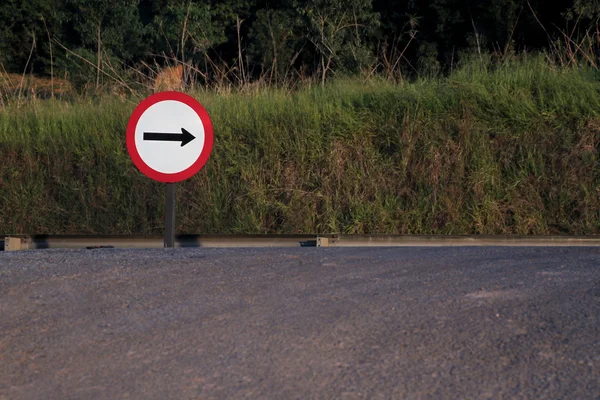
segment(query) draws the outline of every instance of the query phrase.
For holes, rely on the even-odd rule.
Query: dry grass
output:
[[[67,79],[61,78],[50,78],[34,76],[30,74],[21,74],[7,73],[2,71],[0,74],[0,95],[4,101],[15,98],[24,98],[35,99],[40,98],[45,99],[57,96],[68,96],[75,95],[73,87]]]

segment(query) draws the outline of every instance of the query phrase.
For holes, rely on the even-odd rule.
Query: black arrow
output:
[[[181,134],[175,133],[170,133],[148,132],[144,132],[143,140],[154,141],[181,141],[181,148],[196,138],[190,132],[183,128],[181,128]]]

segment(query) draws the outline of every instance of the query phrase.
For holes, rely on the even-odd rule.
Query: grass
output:
[[[585,69],[558,69],[539,57],[529,56],[499,64],[469,62],[444,78],[419,79],[399,86],[380,80],[341,79],[323,88],[307,87],[291,93],[283,89],[265,89],[255,93],[218,94],[204,91],[192,93],[209,111],[216,131],[212,157],[201,172],[178,186],[178,233],[350,233],[436,234],[600,234],[600,73]],[[10,105],[0,111],[0,233],[160,234],[163,227],[164,187],[140,174],[129,160],[125,146],[125,126],[136,101],[103,97],[67,102],[53,100],[31,101],[24,106]]]

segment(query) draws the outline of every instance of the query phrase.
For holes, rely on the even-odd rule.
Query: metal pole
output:
[[[176,190],[176,183],[166,183],[166,202],[165,221],[165,225],[164,248],[173,248],[175,245],[175,218]]]

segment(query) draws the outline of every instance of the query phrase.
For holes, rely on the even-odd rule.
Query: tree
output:
[[[270,82],[279,81],[292,66],[299,53],[302,44],[305,40],[301,33],[299,25],[298,13],[293,9],[288,8],[286,9],[259,9],[256,14],[256,19],[250,31],[250,51],[252,58],[260,65],[262,72],[268,72]]]
[[[209,48],[224,41],[223,28],[218,26],[213,19],[214,11],[210,2],[201,2],[186,0],[155,2],[155,14],[152,22],[148,28],[148,34],[151,39],[152,49],[155,53],[163,53],[174,59],[178,59],[182,62],[186,61],[187,56],[206,51]]]
[[[220,53],[220,46],[236,46],[235,25],[243,20],[239,16],[249,9],[249,3],[243,0],[232,0],[216,2],[201,0],[162,0],[153,2],[154,17],[147,30],[153,54],[166,55],[167,62],[184,63],[198,72],[197,65],[205,63],[204,69],[208,71],[208,64],[215,55],[220,59],[229,61],[233,59],[235,53],[232,52],[226,56]]]
[[[108,55],[115,54],[121,60],[132,56],[136,51],[142,32],[142,28],[139,16],[138,0],[68,0],[70,20],[79,36],[80,41],[84,48],[95,47],[96,57],[96,89],[99,88],[103,67],[103,49]]]
[[[51,45],[48,40],[48,36],[56,37],[61,34],[61,25],[64,15],[60,6],[60,0],[33,0],[29,1],[13,0],[5,0],[0,7],[0,64],[9,71],[22,72],[28,67],[30,71],[45,72],[49,69],[50,62],[49,57]]]
[[[370,51],[370,37],[379,25],[379,15],[373,11],[371,0],[310,0],[299,10],[305,18],[306,36],[313,44],[319,58],[321,81],[323,86],[328,74],[336,64],[339,68],[355,71],[361,67],[368,58]]]

